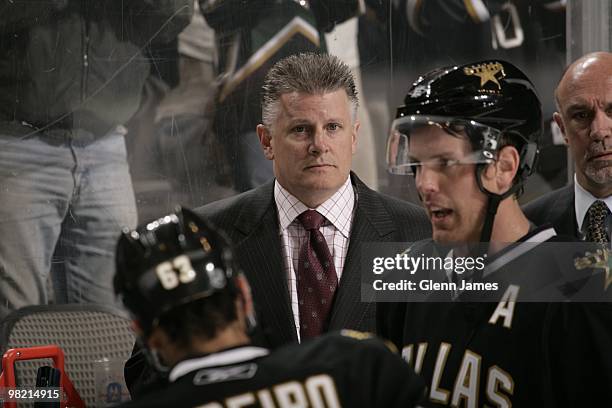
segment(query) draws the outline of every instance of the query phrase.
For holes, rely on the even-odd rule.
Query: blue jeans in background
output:
[[[127,130],[121,126],[98,138],[83,130],[54,130],[17,136],[0,123],[0,320],[12,311],[24,306],[48,303],[47,282],[50,272],[53,279],[55,303],[116,303],[112,288],[115,246],[122,228],[136,226],[136,205],[127,161],[124,136]]]

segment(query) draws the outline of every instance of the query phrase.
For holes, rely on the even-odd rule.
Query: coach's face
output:
[[[309,207],[313,208],[321,204],[335,193],[348,178],[352,161],[352,156],[356,151],[359,123],[353,121],[350,102],[345,91],[341,89],[336,91],[320,94],[310,94],[294,92],[281,95],[278,105],[276,117],[270,128],[260,124],[257,130],[266,158],[273,161],[274,173],[279,183],[292,194]]]
[[[557,99],[559,112],[554,114],[554,118],[564,135],[573,155],[576,166],[576,176],[580,185],[598,197],[606,197],[612,194],[612,53],[598,53],[570,67],[564,76],[557,89]]]
[[[437,126],[426,126],[414,132],[410,139],[410,149],[411,161],[420,163],[416,168],[415,180],[417,189],[431,222],[434,242],[445,243],[478,242],[484,219],[486,203],[486,197],[478,187],[475,174],[475,165],[461,162],[472,150],[470,144],[466,138],[451,136]]]

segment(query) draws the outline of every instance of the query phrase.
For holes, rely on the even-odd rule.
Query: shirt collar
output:
[[[351,223],[350,223],[355,203],[355,196],[354,189],[349,176],[345,182],[330,198],[314,209],[326,218],[345,238],[349,239]],[[274,190],[274,198],[277,206],[281,232],[286,230],[296,217],[309,208],[289,192],[275,179]]]
[[[247,361],[270,354],[268,350],[263,348],[250,346],[235,348],[211,354],[206,356],[184,360],[175,365],[170,372],[168,381],[173,382],[191,372],[204,368],[241,363]]]
[[[605,202],[608,208],[612,211],[612,196],[609,196],[602,199],[597,198],[580,185],[574,173],[574,183],[575,203],[575,207],[576,219],[579,230],[583,229],[584,220],[586,216],[587,212],[590,207],[596,200],[600,200]]]

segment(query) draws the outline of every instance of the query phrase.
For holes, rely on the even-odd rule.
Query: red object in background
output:
[[[2,371],[0,374],[0,387],[13,388],[17,388],[15,377],[15,362],[21,360],[30,360],[46,358],[51,358],[55,368],[59,369],[61,373],[61,388],[63,392],[61,404],[61,408],[85,408],[85,405],[65,371],[64,364],[64,354],[60,347],[56,345],[50,345],[48,346],[42,346],[26,348],[16,348],[7,350],[2,358]],[[4,402],[5,408],[17,408],[17,402]],[[64,394],[66,398],[63,398]]]

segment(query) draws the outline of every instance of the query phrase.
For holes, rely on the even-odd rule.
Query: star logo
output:
[[[588,268],[603,269],[604,271],[604,290],[607,290],[608,286],[612,283],[612,273],[610,269],[612,260],[609,256],[609,252],[607,248],[601,248],[603,249],[598,249],[594,252],[586,252],[585,257],[577,258],[573,261],[577,270]]]
[[[417,98],[423,95],[427,95],[430,93],[430,89],[428,85],[427,85],[419,84],[421,85],[417,85],[409,94],[411,98]]]
[[[504,69],[502,64],[498,62],[492,62],[490,63],[480,64],[464,68],[464,73],[469,76],[478,76],[480,79],[480,87],[483,88],[488,82],[492,82],[497,85],[498,89],[501,89],[501,86],[498,80],[506,76],[505,75]],[[501,74],[501,78],[496,77],[499,74]]]

